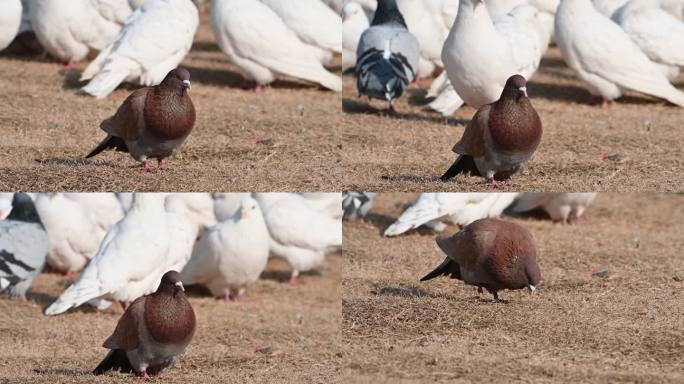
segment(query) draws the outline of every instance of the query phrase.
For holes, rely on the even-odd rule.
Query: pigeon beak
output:
[[[183,80],[183,84],[185,88],[190,89],[191,89],[191,84],[189,80]]]
[[[527,89],[524,85],[524,87],[520,87],[519,90],[522,94],[523,95],[528,98]]]
[[[184,287],[181,281],[179,281],[175,283],[175,286],[179,287],[182,291],[184,291]]]
[[[536,287],[533,285],[528,285],[527,287],[529,291],[530,294],[534,294],[536,291]]]

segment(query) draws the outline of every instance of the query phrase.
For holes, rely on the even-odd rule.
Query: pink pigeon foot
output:
[[[150,168],[147,160],[144,160],[142,163],[142,167],[143,171],[151,173],[152,172],[151,168]]]
[[[158,167],[156,167],[160,170],[163,170],[165,167],[164,159],[160,158],[158,160]]]
[[[498,185],[495,179],[494,180],[493,178],[489,180],[487,185],[488,189],[498,189]]]
[[[242,289],[238,291],[238,293],[235,298],[235,301],[238,302],[244,301],[246,298],[247,297],[246,292],[244,289]]]
[[[264,91],[265,89],[264,85],[258,84],[254,87],[254,91],[257,93],[260,93]]]
[[[289,280],[289,284],[293,285],[297,285],[300,284],[300,280],[298,278],[298,271],[294,271],[291,276]]]
[[[150,380],[150,376],[148,375],[147,370],[144,370],[143,373],[143,378],[145,381]]]
[[[76,279],[77,275],[78,277],[78,272],[74,271],[68,271],[62,278],[63,280],[67,280],[68,281]]]

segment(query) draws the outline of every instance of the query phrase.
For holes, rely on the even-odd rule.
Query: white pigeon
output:
[[[612,19],[621,26],[627,34],[652,61],[663,66],[668,78],[672,79],[678,75],[680,67],[684,67],[684,23],[659,7],[660,0],[632,0],[614,12]]]
[[[595,9],[605,16],[611,18],[615,11],[621,7],[629,1],[627,0],[592,0],[593,5]]]
[[[256,193],[255,197],[261,207],[270,236],[270,249],[271,253],[286,260],[293,269],[290,282],[295,283],[300,272],[310,270],[319,267],[328,252],[342,246],[342,220],[333,219],[324,213],[310,206],[306,199],[299,195],[286,193]]]
[[[209,193],[178,193],[176,195],[181,197],[187,207],[188,217],[198,228],[200,234],[204,233],[217,222],[214,212],[214,201]]]
[[[317,192],[301,192],[300,195],[305,198],[307,202],[313,207],[325,213],[331,217],[337,219],[341,218],[343,213],[342,208],[342,203],[343,197],[341,193]]]
[[[93,217],[89,211],[76,202],[67,198],[62,193],[40,193],[35,200],[35,206],[48,235],[49,245],[49,250],[47,258],[47,264],[54,269],[66,274],[71,275],[83,269],[90,259],[96,254],[105,232],[93,221]]]
[[[14,193],[10,192],[3,192],[1,193],[0,194],[0,220],[4,219],[10,212],[12,208],[12,202]]]
[[[215,36],[219,46],[233,64],[239,67],[245,76],[256,81],[258,89],[274,81],[281,75],[286,75],[317,83],[333,91],[340,92],[342,88],[342,81],[340,77],[326,70],[320,62],[319,51],[303,43],[275,12],[258,0],[212,0],[212,22]]]
[[[112,43],[107,46],[88,66],[81,75],[81,81],[90,80],[88,84],[82,88],[83,91],[99,99],[105,97],[113,91],[120,83],[138,81],[140,85],[147,86],[159,84],[170,70],[178,66],[190,49],[199,23],[198,10],[190,0],[154,0],[147,2],[133,12]]]
[[[4,50],[12,42],[19,32],[22,21],[22,4],[21,0],[6,0],[2,6],[2,12],[0,12],[0,51]]]
[[[274,11],[299,38],[303,42],[319,52],[322,64],[327,65],[330,61],[334,53],[342,53],[342,20],[339,14],[333,11],[319,0],[260,0]]]
[[[585,210],[593,201],[598,194],[594,192],[588,193],[546,193],[526,192],[521,196],[513,207],[513,212],[525,212],[530,211],[538,207],[542,207],[549,215],[554,222],[567,223],[580,220]]]
[[[421,58],[417,74],[421,78],[429,77],[437,67],[443,67],[441,59],[441,51],[448,32],[438,27],[444,24],[440,14],[439,20],[435,19],[423,0],[396,0],[400,11],[407,25],[408,30],[415,36],[419,43],[420,47]]]
[[[64,193],[64,197],[76,202],[91,213],[93,222],[96,223],[102,232],[102,236],[117,222],[124,217],[124,211],[119,201],[114,193]]]
[[[180,231],[174,229],[182,221],[175,212],[171,215],[166,212],[164,195],[149,193],[139,193],[134,195],[132,206],[122,219],[112,227],[103,240],[97,253],[76,281],[52,304],[45,311],[45,315],[56,315],[95,299],[102,298],[116,300],[125,305],[144,295],[155,291],[163,274],[173,268],[180,270],[189,259],[192,243],[186,245],[188,249],[176,246],[183,236],[179,236]],[[178,202],[179,198],[169,200]],[[194,241],[195,236],[188,236]],[[172,208],[178,208],[176,203]],[[188,255],[182,255],[184,250]]]
[[[117,191],[116,196],[120,203],[124,212],[128,212],[128,211],[132,205],[132,204],[134,193],[130,192],[118,192]]]
[[[250,193],[213,193],[212,196],[214,200],[214,214],[218,222],[222,222],[227,220],[234,216],[239,210],[242,198],[251,195]]]
[[[361,34],[369,27],[369,21],[360,4],[355,1],[350,1],[345,4],[343,9],[342,44],[343,49],[342,54],[342,70],[346,71],[356,66],[356,52]]]
[[[519,74],[528,79],[534,74],[548,43],[548,38],[540,37],[540,28],[536,19],[537,9],[527,5],[518,6],[510,13],[502,16],[493,21],[489,15],[485,4],[479,0],[460,0],[457,18],[442,49],[442,58],[450,83],[460,99],[476,108],[495,101],[499,98],[507,79],[514,74]]]
[[[131,9],[126,0],[101,0],[97,1],[85,0],[33,0],[29,5],[32,28],[38,40],[48,53],[60,60],[68,64],[85,59],[91,50],[103,50],[115,39],[121,28],[122,14],[130,14]]]
[[[590,0],[562,0],[556,14],[555,27],[556,40],[566,64],[575,70],[581,79],[586,83],[590,93],[596,97],[601,96],[604,106],[610,101],[621,96],[625,88],[665,99],[674,104],[684,107],[684,94],[671,85],[656,63],[653,63],[618,25],[598,12],[593,6]]]
[[[255,199],[245,195],[241,200],[239,211],[228,220],[219,223],[212,227],[197,243],[193,251],[191,259],[182,271],[181,278],[184,284],[203,284],[217,297],[223,296],[227,302],[231,298],[238,302],[244,294],[247,286],[257,280],[265,268],[269,257],[269,234],[260,208]]]
[[[465,226],[476,220],[486,218],[498,218],[505,209],[515,200],[517,193],[422,193],[414,203],[391,225],[384,231],[384,236],[396,236],[421,226],[426,226],[438,232],[443,231],[447,226],[439,220],[446,219],[454,224]]]

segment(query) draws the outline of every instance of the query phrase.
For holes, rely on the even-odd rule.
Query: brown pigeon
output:
[[[148,373],[154,375],[173,363],[177,355],[181,354],[190,342],[194,334],[196,326],[195,314],[185,295],[179,273],[175,271],[168,271],[163,276],[156,292],[136,299],[126,310],[120,319],[112,335],[102,345],[111,350],[93,372],[97,376],[109,370],[119,370],[126,373],[133,372],[149,379]]]
[[[480,219],[468,225],[457,233],[449,237],[438,237],[436,241],[439,246],[447,255],[445,259],[438,267],[420,280],[425,281],[442,275],[461,280],[468,284],[478,286],[478,290],[481,294],[483,287],[493,295],[495,300],[499,301],[497,291],[505,289],[518,289],[527,288],[530,293],[534,293],[541,278],[540,271],[535,259],[536,249],[532,236],[526,229],[516,224],[496,219]]]
[[[440,179],[446,181],[463,172],[471,172],[485,177],[492,187],[496,187],[496,180],[508,181],[512,175],[520,171],[536,150],[540,142],[542,134],[542,126],[540,118],[527,97],[526,84],[525,78],[520,75],[513,75],[507,81],[499,99],[493,103],[482,106],[467,126],[461,140],[451,149],[460,156]]]
[[[195,123],[195,109],[187,91],[190,87],[190,74],[186,69],[179,67],[169,72],[159,85],[138,89],[127,98],[114,115],[101,123],[100,128],[107,133],[107,137],[85,158],[92,157],[107,149],[113,149],[124,152],[129,152],[133,158],[142,163],[143,170],[150,171],[147,158],[157,158],[159,169],[163,168],[164,159],[174,154],[190,133]]]

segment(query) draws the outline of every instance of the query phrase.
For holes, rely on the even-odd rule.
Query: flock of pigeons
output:
[[[177,67],[190,50],[199,24],[199,14],[196,5],[190,0],[5,0],[0,18],[0,51],[4,49],[20,34],[32,32],[45,50],[56,59],[68,65],[88,58],[90,52],[99,52],[81,74],[81,81],[88,81],[81,91],[99,98],[104,98],[123,82],[135,82],[147,86],[159,84],[169,71]],[[254,80],[258,89],[272,82],[283,74],[316,83],[334,91],[342,91],[342,82],[339,76],[327,70],[335,53],[341,53],[342,20],[340,15],[341,5],[330,2],[330,6],[319,0],[211,0],[211,19],[216,39],[220,48],[248,79]]]
[[[56,315],[87,303],[104,310],[113,299],[125,306],[140,297],[156,290],[164,273],[170,270],[178,271],[184,284],[204,284],[214,296],[237,300],[243,296],[248,285],[257,280],[263,271],[270,255],[285,259],[292,268],[291,282],[296,283],[300,272],[318,269],[326,255],[341,248],[342,240],[341,205],[342,195],[338,193],[215,193],[185,193],[173,194],[151,193],[40,193],[36,194],[14,193],[0,197],[0,225],[0,291],[7,291],[11,296],[25,297],[34,279],[45,267],[73,278],[80,271],[80,276],[45,311],[45,315]]]
[[[388,237],[397,236],[419,227],[426,227],[438,232],[444,231],[447,226],[444,220],[462,227],[461,231],[449,236],[439,236],[436,240],[438,246],[447,255],[443,262],[420,280],[425,281],[441,276],[462,280],[467,284],[477,286],[480,294],[485,289],[493,295],[495,301],[501,301],[497,292],[504,289],[528,289],[531,294],[535,292],[541,279],[541,273],[536,261],[536,247],[532,236],[524,227],[498,218],[506,209],[515,214],[540,209],[545,210],[554,222],[566,223],[580,221],[585,210],[595,199],[597,193],[541,193],[529,192],[524,194],[514,193],[422,193],[383,234]],[[345,219],[363,219],[371,209],[378,193],[349,192],[345,194],[343,202]]]
[[[426,227],[438,232],[445,230],[447,226],[443,221],[462,226],[466,226],[477,220],[487,218],[497,218],[507,210],[513,213],[522,213],[532,211],[536,209],[543,209],[554,222],[566,224],[581,221],[586,208],[591,205],[597,194],[593,192],[587,193],[548,193],[534,192],[518,193],[514,192],[502,193],[440,193],[431,192],[420,194],[416,201],[405,210],[399,218],[384,231],[384,236],[390,237],[397,236],[419,227]],[[372,192],[345,192],[343,202],[344,218],[348,220],[357,220],[365,218],[371,209],[378,195]]]
[[[620,96],[627,89],[654,96],[684,107],[684,94],[669,83],[684,65],[684,2],[680,0],[358,0],[352,0],[344,6],[343,41],[343,69],[355,68],[359,94],[389,102],[391,110],[393,101],[402,95],[405,88],[419,77],[429,77],[438,66],[444,70],[433,82],[428,92],[428,97],[435,97],[429,107],[448,116],[465,103],[477,108],[497,100],[510,76],[518,74],[529,80],[535,72],[550,42],[555,42],[568,66],[574,70],[597,101],[604,105]]]

